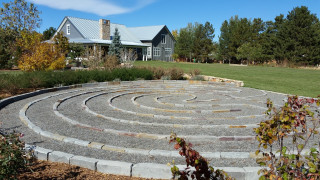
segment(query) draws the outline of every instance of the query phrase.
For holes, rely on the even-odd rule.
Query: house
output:
[[[120,34],[122,46],[126,48],[131,48],[135,49],[138,55],[138,59],[145,60],[157,60],[172,61],[172,55],[174,52],[174,47],[175,41],[169,29],[165,25],[157,26],[135,27],[129,28],[124,25],[120,24],[111,23],[109,20],[101,19],[98,21],[86,19],[71,17],[65,17],[62,22],[58,28],[56,33],[63,32],[65,36],[69,39],[69,43],[78,43],[82,44],[88,48],[97,48],[105,50],[107,52],[109,46],[112,42],[113,35],[117,27]]]
[[[173,61],[172,55],[174,51],[175,42],[176,42],[173,36],[167,27],[168,26],[162,25],[158,25],[160,26],[152,26],[136,27],[132,27],[128,29],[144,44],[148,45],[147,52],[147,57],[148,59],[157,60],[169,61]]]

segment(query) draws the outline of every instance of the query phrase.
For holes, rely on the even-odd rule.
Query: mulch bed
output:
[[[81,180],[85,179],[100,180],[110,179],[115,180],[146,180],[143,178],[136,178],[125,176],[123,176],[109,175],[98,172],[77,166],[61,163],[52,162],[46,161],[36,161],[31,167],[23,171],[18,175],[17,179],[22,180]]]

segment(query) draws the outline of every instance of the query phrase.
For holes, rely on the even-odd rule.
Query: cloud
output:
[[[134,4],[130,3],[130,7],[122,5],[118,5],[115,3],[109,0],[28,0],[31,2],[38,5],[42,5],[50,7],[55,9],[66,10],[73,10],[90,13],[96,14],[102,16],[112,15],[117,14],[121,14],[131,12],[137,10],[146,6],[154,2],[156,0],[134,0]]]

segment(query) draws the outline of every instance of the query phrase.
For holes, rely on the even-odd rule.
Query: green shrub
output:
[[[118,68],[111,71],[107,70],[76,71],[43,71],[27,72],[20,74],[0,74],[0,91],[14,95],[18,93],[21,89],[26,88],[31,88],[35,89],[44,88],[49,88],[59,86],[65,86],[75,84],[79,84],[91,82],[99,82],[112,81],[115,79],[119,79],[122,81],[130,81],[139,79],[152,80],[153,78],[153,73],[149,70],[145,69],[129,68]]]
[[[24,142],[23,142],[18,138],[22,135],[18,133],[12,133],[7,135],[3,133],[0,133],[0,179],[15,179],[20,170],[27,168],[34,159],[33,158],[30,153],[27,153],[24,149]]]
[[[19,74],[13,74],[15,75],[7,74],[4,74],[0,75],[0,91],[2,91],[9,94],[14,95],[18,94],[22,88],[27,88],[28,86],[28,81],[24,80],[27,79],[23,76]]]

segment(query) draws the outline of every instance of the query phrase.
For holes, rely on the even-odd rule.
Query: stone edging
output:
[[[58,151],[54,151],[49,149],[45,149],[40,147],[35,147],[37,148],[33,148],[36,158],[40,160],[65,163],[72,165],[80,166],[86,168],[97,171],[103,173],[119,175],[123,175],[133,177],[151,178],[172,179],[171,169],[168,165],[151,163],[141,163],[135,164],[126,162],[105,160],[90,158],[82,156],[78,156],[71,154]],[[230,175],[239,179],[249,180],[250,179],[258,179],[259,177],[257,173],[258,170],[262,168],[258,167],[213,167],[216,169],[221,169],[225,171]],[[178,169],[182,169],[186,167],[185,165],[177,165]],[[32,148],[28,145],[26,145],[26,148]]]
[[[170,167],[166,165],[161,164],[147,163],[141,163],[135,164],[127,162],[104,160],[102,160],[69,154],[64,152],[56,151],[39,147],[32,148],[34,151],[35,156],[40,160],[45,160],[55,162],[61,162],[73,165],[75,165],[90,169],[104,173],[129,176],[134,177],[151,178],[155,178],[168,179],[172,178]],[[110,85],[119,85],[121,84],[126,85],[132,82],[103,82],[101,83],[89,83],[85,84],[75,85],[53,88],[49,88],[7,98],[0,101],[0,110],[6,106],[17,101],[28,98],[38,95],[51,92],[76,88],[93,87],[98,87]],[[217,167],[218,169],[222,169],[230,175],[239,179],[258,179],[257,171],[262,168],[258,167]],[[179,168],[185,168],[185,165],[178,165]],[[161,82],[165,83],[167,81],[150,81],[153,82]],[[30,149],[30,145],[26,145],[26,149]],[[189,83],[193,83],[196,81],[189,81]]]
[[[242,87],[244,86],[244,82],[239,80],[235,80],[231,79],[218,77],[202,75],[197,75],[201,77],[202,77],[204,81],[216,82],[220,82],[234,84],[238,87]],[[192,77],[190,75],[186,74],[184,74],[184,77],[189,80],[189,81],[193,83],[197,83],[197,81],[191,80]]]

